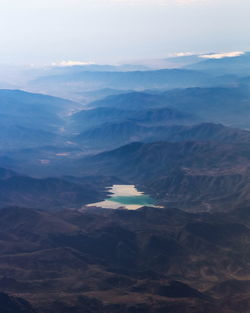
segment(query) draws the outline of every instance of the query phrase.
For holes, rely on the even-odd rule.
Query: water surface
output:
[[[124,208],[130,210],[135,210],[140,208],[144,206],[155,206],[155,201],[151,196],[147,195],[142,192],[138,191],[135,185],[114,185],[111,187],[107,188],[108,190],[111,194],[111,196],[104,201],[87,205],[89,207],[97,207],[113,209]]]

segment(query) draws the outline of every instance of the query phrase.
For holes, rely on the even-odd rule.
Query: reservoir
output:
[[[99,207],[103,208],[112,209],[124,208],[130,210],[136,210],[144,206],[155,206],[155,200],[142,192],[138,191],[135,185],[114,185],[111,187],[107,188],[111,195],[104,201],[87,205],[87,207]]]

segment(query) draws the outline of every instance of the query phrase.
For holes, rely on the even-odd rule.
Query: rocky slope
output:
[[[249,294],[250,296],[248,243],[250,239],[250,223],[249,208],[241,209],[228,214],[191,214],[175,209],[144,208],[138,211],[88,210],[77,211],[67,210],[63,212],[51,213],[29,209],[7,208],[0,210],[0,242],[1,246],[0,269],[0,291],[14,295],[17,294],[31,303],[38,312],[116,312],[183,312],[225,313],[234,312],[245,313],[250,309]]]

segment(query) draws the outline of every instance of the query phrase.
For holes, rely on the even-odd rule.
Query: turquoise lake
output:
[[[108,190],[111,194],[112,195],[105,200],[100,202],[87,205],[89,207],[99,207],[104,208],[115,209],[122,208],[130,210],[135,210],[140,208],[144,206],[155,206],[155,200],[151,197],[142,192],[138,191],[135,185],[114,185],[111,187],[107,188]]]

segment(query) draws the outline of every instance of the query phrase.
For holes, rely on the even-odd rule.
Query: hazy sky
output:
[[[0,0],[0,63],[41,64],[71,60],[76,61],[111,62],[126,61],[132,59],[140,59],[164,57],[170,53],[183,52],[232,51],[250,50],[249,34],[250,26],[249,14],[250,10],[250,0]]]

